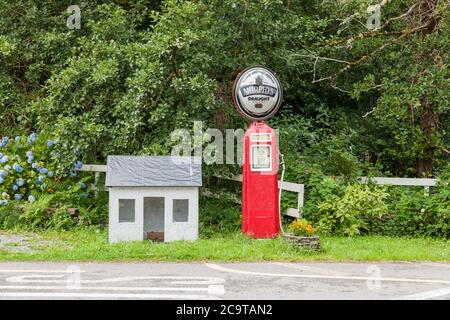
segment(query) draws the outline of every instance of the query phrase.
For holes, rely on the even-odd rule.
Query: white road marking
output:
[[[216,286],[212,286],[211,291],[209,287],[200,288],[202,287],[194,288],[196,287],[131,287],[119,286],[121,287],[103,286],[96,287],[90,286],[82,286],[78,287],[64,286],[20,286],[13,285],[9,286],[0,286],[0,289],[5,290],[93,290],[122,291],[200,291],[198,292],[204,291],[210,294],[216,294],[218,288]]]
[[[157,294],[153,294],[113,293],[87,293],[65,292],[0,292],[0,297],[18,297],[33,298],[31,297],[40,298],[51,298],[49,297],[58,298],[93,298],[100,299],[98,298],[108,299],[106,298],[115,299],[182,299],[194,299],[196,300],[201,299],[218,300],[219,298],[214,296],[198,295]]]
[[[76,286],[67,285],[66,275],[21,275],[7,278],[6,281],[10,283],[23,283],[66,284],[66,287],[60,286],[0,286],[0,289],[43,290],[58,290],[62,289],[73,290],[100,290],[123,291],[177,291],[181,292],[186,291],[205,291],[210,295],[224,295],[225,291],[224,284],[226,279],[214,277],[197,277],[175,276],[150,276],[128,277],[123,277],[100,279],[80,279]],[[157,287],[109,287],[105,286],[101,287],[85,286],[81,285],[86,284],[111,283],[118,282],[131,281],[146,280],[166,281],[173,285],[203,285],[207,287],[200,288],[193,287],[189,288],[185,287],[165,287],[161,286]],[[4,293],[8,295],[13,293]]]
[[[392,299],[395,300],[422,300],[434,298],[443,296],[450,295],[450,288],[442,288],[444,289],[439,289],[418,293],[404,296]]]
[[[63,280],[50,280],[56,278],[62,279],[61,278],[66,278],[66,275],[21,275],[19,276],[15,276],[9,277],[5,280],[8,282],[34,282],[47,283],[51,283],[55,281],[58,281],[58,283],[67,283],[67,279]],[[26,280],[26,278],[39,278],[43,280]]]
[[[247,271],[231,269],[220,266],[215,264],[209,263],[205,263],[206,266],[212,269],[219,271],[230,273],[244,274],[251,275],[261,276],[282,277],[295,277],[300,278],[323,279],[328,279],[351,280],[362,280],[366,281],[369,280],[373,281],[377,280],[381,281],[398,282],[430,283],[450,284],[450,280],[424,279],[400,278],[393,278],[371,277],[349,276],[316,275],[294,274],[288,274],[268,273]]]
[[[172,284],[183,285],[213,285],[222,284],[226,281],[222,278],[212,277],[197,277],[175,276],[138,276],[134,277],[123,277],[100,279],[84,279],[80,280],[80,283],[105,283],[118,282],[142,280],[170,280],[169,282]],[[26,283],[65,283],[68,281],[64,279],[49,279],[52,278],[62,278],[66,275],[22,275],[20,276],[13,276],[6,279],[7,282]],[[38,279],[40,278],[47,278],[45,279]]]
[[[313,272],[328,275],[347,276],[348,274],[337,271],[329,270],[321,268],[308,266],[304,265],[298,265],[296,264],[294,265],[286,263],[279,262],[275,262],[271,264],[282,266],[291,269],[297,269],[299,270]]]

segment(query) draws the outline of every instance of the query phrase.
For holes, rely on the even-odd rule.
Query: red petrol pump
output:
[[[243,189],[242,194],[242,233],[251,235],[256,238],[267,238],[277,236],[280,230],[279,212],[278,203],[278,169],[277,144],[275,131],[264,122],[258,122],[254,121],[248,128],[244,137]]]
[[[239,112],[247,118],[253,120],[244,136],[244,151],[242,195],[242,232],[255,238],[269,238],[276,237],[280,231],[279,195],[278,190],[278,143],[275,131],[264,122],[278,111],[282,100],[282,85],[276,74],[266,67],[255,66],[246,69],[239,74],[233,86],[233,100]]]

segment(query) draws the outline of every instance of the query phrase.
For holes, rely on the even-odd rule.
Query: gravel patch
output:
[[[16,234],[6,233],[0,232],[0,251],[6,251],[10,253],[25,253],[30,254],[37,253],[42,250],[57,244],[57,241],[47,240],[44,239],[37,234]],[[67,246],[68,248],[71,246]]]

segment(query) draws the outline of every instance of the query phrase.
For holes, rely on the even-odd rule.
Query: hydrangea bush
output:
[[[76,173],[75,169],[80,169],[83,165],[81,161],[77,161],[73,166],[73,170],[67,173],[62,165],[52,158],[56,142],[52,140],[44,133],[39,134],[33,133],[28,136],[17,136],[14,138],[3,136],[0,142],[0,207],[6,205],[12,201],[26,201],[32,204],[41,194],[52,193],[57,186],[58,182],[69,177],[76,177]]]

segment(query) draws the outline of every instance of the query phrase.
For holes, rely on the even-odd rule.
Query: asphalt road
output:
[[[234,299],[366,299],[443,299],[450,300],[450,263],[439,262],[405,263],[280,263],[276,262],[270,263],[82,263],[8,262],[0,264],[0,299]]]

